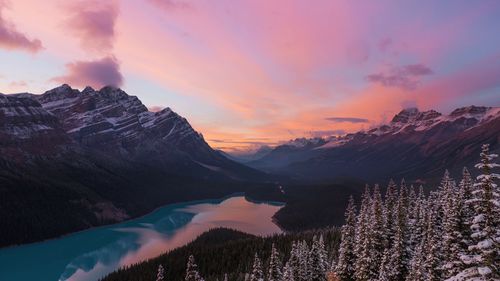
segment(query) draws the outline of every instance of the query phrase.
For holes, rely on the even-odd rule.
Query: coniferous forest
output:
[[[391,180],[383,196],[378,185],[371,188],[367,186],[358,208],[352,196],[345,212],[345,223],[340,230],[330,229],[297,233],[290,233],[264,238],[254,237],[231,230],[219,229],[204,234],[187,246],[172,251],[152,260],[113,273],[102,280],[176,280],[195,281],[208,280],[289,281],[368,280],[390,281],[403,280],[413,281],[440,280],[456,281],[463,280],[500,280],[500,191],[497,183],[500,177],[495,171],[500,167],[494,160],[499,156],[489,153],[489,145],[483,145],[479,163],[474,166],[480,175],[474,178],[465,167],[460,180],[454,180],[446,170],[438,187],[428,193],[423,187],[408,186],[403,179],[399,185]]]

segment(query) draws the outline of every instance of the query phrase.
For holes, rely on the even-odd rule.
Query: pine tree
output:
[[[192,255],[190,255],[188,260],[186,272],[185,281],[199,281],[203,280],[199,273],[197,264],[195,262],[194,256]]]
[[[349,200],[348,206],[345,215],[345,223],[342,227],[341,232],[341,242],[339,250],[339,256],[337,265],[335,270],[337,275],[343,280],[354,280],[354,266],[356,259],[354,251],[354,241],[356,222],[356,209],[352,195]]]
[[[500,192],[495,180],[500,179],[500,174],[492,173],[492,169],[500,167],[500,165],[491,162],[498,155],[489,153],[489,145],[485,144],[482,148],[481,157],[481,162],[475,166],[483,172],[477,178],[478,182],[474,184],[473,199],[468,201],[474,206],[475,215],[472,220],[471,225],[472,234],[471,235],[472,244],[469,246],[466,254],[462,256],[462,260],[467,268],[455,276],[456,279],[461,278],[483,280],[491,280],[500,279]]]
[[[156,281],[164,281],[164,269],[162,265],[161,264],[158,266],[157,275]]]
[[[268,275],[267,281],[282,281],[283,277],[282,275],[281,268],[282,268],[278,253],[276,249],[274,243],[272,246],[270,260],[269,258]]]
[[[224,275],[224,279],[222,280],[227,281],[228,281],[228,276],[226,272]]]
[[[254,261],[251,274],[250,276],[250,280],[248,281],[262,281],[264,280],[264,276],[261,262],[256,252],[255,254]]]

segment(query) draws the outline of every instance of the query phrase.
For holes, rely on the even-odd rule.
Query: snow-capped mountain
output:
[[[200,134],[193,129],[186,119],[177,114],[169,108],[156,112],[150,112],[136,96],[130,96],[119,88],[107,87],[97,90],[87,87],[82,92],[67,85],[63,85],[39,95],[25,93],[0,96],[0,113],[5,117],[0,120],[2,140],[19,144],[31,139],[35,144],[47,139],[52,147],[62,144],[73,147],[74,151],[97,152],[122,159],[151,163],[166,163],[181,162],[206,170],[208,166],[220,168],[229,174],[235,163],[222,156],[208,145]],[[46,146],[39,146],[39,151],[42,155]],[[24,151],[26,158],[32,156],[29,151]]]
[[[448,115],[444,115],[434,110],[422,112],[415,108],[405,109],[395,115],[391,122],[368,130],[327,139],[321,146],[311,147],[306,146],[301,149],[289,150],[286,145],[279,146],[260,160],[248,164],[253,167],[268,171],[290,175],[311,180],[325,180],[340,177],[358,177],[357,171],[363,170],[365,179],[382,179],[414,174],[425,174],[431,177],[438,177],[444,168],[459,169],[472,163],[471,155],[476,155],[481,143],[490,143],[495,151],[499,150],[500,134],[500,108],[492,107],[470,106],[456,109]],[[444,162],[448,162],[448,167],[442,166]]]

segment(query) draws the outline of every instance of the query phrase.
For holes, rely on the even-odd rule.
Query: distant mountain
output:
[[[265,174],[230,160],[211,148],[199,133],[192,128],[186,119],[167,108],[158,112],[149,112],[137,97],[131,96],[117,88],[105,87],[97,91],[89,87],[80,92],[66,84],[39,95],[26,93],[0,96],[0,199],[1,229],[9,229],[0,234],[0,246],[46,238],[95,225],[118,221],[141,214],[163,204],[179,201],[221,196],[241,190],[248,181],[265,180]]]
[[[273,150],[273,148],[269,146],[265,145],[261,145],[256,151],[252,151],[241,153],[229,153],[221,151],[225,156],[235,161],[242,163],[246,163],[252,161],[254,161],[260,159],[265,156]]]
[[[277,147],[267,155],[259,160],[247,163],[252,167],[309,181],[329,181],[339,178],[355,178],[365,180],[385,181],[390,177],[416,180],[437,179],[447,168],[457,173],[465,166],[472,167],[482,143],[490,143],[493,151],[500,151],[500,108],[471,106],[457,109],[447,116],[433,110],[422,112],[415,108],[406,109],[395,115],[390,123],[369,130],[323,140],[324,141],[312,140],[317,145],[291,146],[286,144]],[[417,178],[421,175],[425,175],[425,179]]]

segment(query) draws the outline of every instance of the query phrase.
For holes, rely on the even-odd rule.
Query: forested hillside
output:
[[[500,280],[500,190],[497,184],[500,177],[495,171],[500,165],[495,163],[496,154],[489,154],[489,145],[482,145],[481,162],[475,166],[480,174],[475,179],[465,167],[461,180],[457,182],[446,171],[439,186],[427,195],[422,187],[407,186],[403,179],[399,187],[391,181],[383,197],[377,184],[372,188],[367,187],[362,197],[360,208],[356,208],[354,199],[350,199],[345,215],[345,222],[341,230],[341,240],[339,251],[334,250],[338,244],[336,231],[326,230],[297,234],[289,234],[265,238],[245,238],[244,234],[228,233],[237,238],[225,242],[211,241],[209,233],[191,244],[152,260],[112,274],[103,280],[176,280],[195,281],[208,280],[293,281],[358,280],[407,280],[411,281],[440,280],[456,281],[463,280]]]

